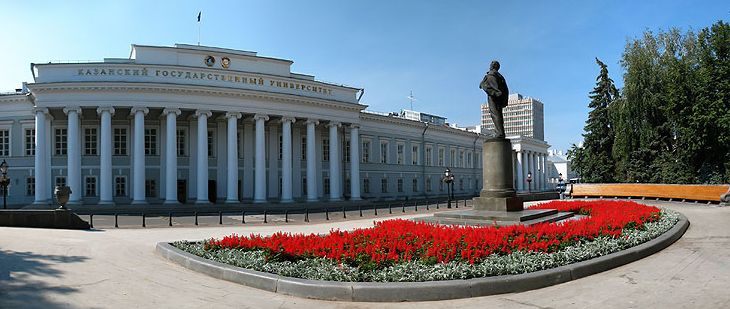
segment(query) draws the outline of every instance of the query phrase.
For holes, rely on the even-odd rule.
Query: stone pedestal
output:
[[[510,141],[504,138],[493,138],[484,142],[483,147],[483,187],[478,198],[475,198],[474,210],[501,211],[523,211],[523,202],[516,194],[513,181],[513,170],[511,145]]]

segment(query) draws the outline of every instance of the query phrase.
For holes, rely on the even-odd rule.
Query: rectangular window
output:
[[[426,180],[426,192],[431,192],[432,190],[431,186],[432,186],[430,175]]]
[[[439,180],[439,191],[444,191],[444,183],[443,178],[440,182]]]
[[[455,149],[451,149],[450,152],[450,157],[449,164],[450,162],[450,167],[455,167],[456,159],[456,151]]]
[[[461,167],[465,167],[464,162],[464,151],[460,151],[459,153],[459,157],[458,166]]]
[[[397,192],[402,193],[403,191],[403,180],[402,178],[398,178],[397,181]]]
[[[156,192],[156,181],[153,179],[148,179],[146,180],[145,181],[145,197],[149,198],[153,198],[157,196]]]
[[[35,178],[32,176],[26,178],[26,195],[30,196],[34,196],[35,194]]]
[[[365,163],[369,163],[370,161],[370,145],[371,145],[370,141],[363,141],[362,144],[362,162]]]
[[[415,145],[416,146],[412,146],[412,151],[411,155],[412,161],[412,165],[418,165],[419,163],[419,146]]]
[[[350,141],[348,140],[345,141],[344,150],[344,159],[346,163],[349,163],[350,161]]]
[[[467,154],[467,167],[472,168],[474,167],[472,163],[472,153],[470,152],[468,153]]]
[[[439,148],[438,151],[438,166],[445,166],[445,149],[443,148]]]
[[[428,166],[432,166],[432,148],[429,146],[425,148],[425,165]]]
[[[237,137],[238,155],[238,159],[243,158],[243,148],[242,139],[242,135],[241,131],[237,131]]]
[[[114,128],[114,155],[123,156],[127,155],[127,128]]]
[[[283,137],[284,136],[280,135],[278,137],[279,144],[278,151],[278,160],[282,160],[283,156]]]
[[[462,178],[459,179],[460,186],[460,190],[463,191],[464,189],[464,179]]]
[[[330,194],[330,184],[329,177],[324,177],[323,184],[324,194],[326,195]]]
[[[89,197],[93,197],[97,195],[97,185],[96,177],[92,176],[86,176],[85,179],[85,192],[84,196]]]
[[[306,137],[302,137],[301,142],[301,160],[305,160],[307,159],[306,155],[307,151],[307,139]]]
[[[308,193],[307,183],[307,179],[306,177],[302,177],[302,183],[301,181],[302,189],[302,193],[303,195],[307,195]]]
[[[214,144],[215,146],[214,139],[214,132],[213,130],[209,130],[207,131],[208,157],[214,157],[215,155],[215,151]]]
[[[25,146],[25,155],[28,156],[34,156],[35,154],[35,129],[26,129],[24,130]]]
[[[177,132],[176,136],[177,144],[177,148],[178,156],[186,156],[186,150],[187,152],[185,140],[186,142],[186,131],[183,129],[178,129]]]
[[[66,177],[64,176],[57,176],[55,179],[55,186],[66,186]]]
[[[402,144],[398,144],[397,147],[397,164],[404,164],[404,145]]]
[[[94,156],[98,154],[98,137],[97,128],[84,128],[84,155],[90,156]]]
[[[144,129],[144,139],[145,155],[150,156],[156,156],[157,154],[157,130],[154,128],[148,128]]]
[[[369,178],[364,178],[363,181],[363,193],[369,194],[370,192],[370,183]]]
[[[67,155],[67,128],[55,128],[55,155],[60,156]],[[0,152],[2,152],[2,143],[3,145],[2,138],[2,133],[0,133]],[[3,130],[1,132],[7,132],[9,131]]]
[[[419,191],[418,186],[418,179],[414,177],[412,181],[412,192],[417,192]]]
[[[380,147],[380,163],[387,164],[388,162],[388,143],[386,142],[381,142]]]
[[[115,196],[120,197],[126,196],[126,177],[124,176],[115,176]]]
[[[388,191],[388,181],[387,177],[383,177],[382,179],[381,177],[381,193],[387,193]]]
[[[329,143],[329,139],[326,139],[326,138],[322,140],[322,149],[323,161],[329,161],[329,147],[330,147]]]

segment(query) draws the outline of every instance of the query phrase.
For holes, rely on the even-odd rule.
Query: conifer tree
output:
[[[607,66],[596,57],[596,62],[600,68],[600,72],[597,78],[596,86],[590,93],[589,97],[591,101],[588,106],[591,108],[584,129],[584,136],[583,148],[580,152],[581,171],[583,180],[587,182],[614,182],[615,166],[612,156],[612,152],[614,139],[614,131],[609,114],[609,105],[619,98],[619,93],[612,80],[609,76]]]

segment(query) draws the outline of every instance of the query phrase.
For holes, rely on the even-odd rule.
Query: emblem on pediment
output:
[[[221,66],[226,69],[230,67],[230,59],[228,57],[224,57],[222,58],[221,59]]]
[[[215,58],[212,56],[208,56],[204,59],[204,63],[209,67],[212,67],[215,63]]]

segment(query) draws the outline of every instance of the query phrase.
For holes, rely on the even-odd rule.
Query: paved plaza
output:
[[[348,215],[348,220],[302,222],[258,224],[208,224],[197,227],[187,225],[170,228],[106,228],[94,231],[0,228],[0,308],[315,308],[409,308],[413,307],[428,308],[640,308],[730,308],[730,296],[727,292],[727,284],[730,280],[730,209],[700,204],[662,202],[646,202],[679,211],[687,216],[691,225],[684,237],[663,251],[639,261],[589,277],[550,287],[526,292],[465,299],[416,303],[356,303],[309,300],[271,293],[208,277],[168,262],[155,254],[154,247],[158,241],[196,240],[236,233],[240,234],[257,233],[268,234],[278,231],[323,233],[333,228],[348,229],[372,225],[373,220],[382,220],[386,217]],[[409,212],[401,218],[410,218],[424,214]]]

